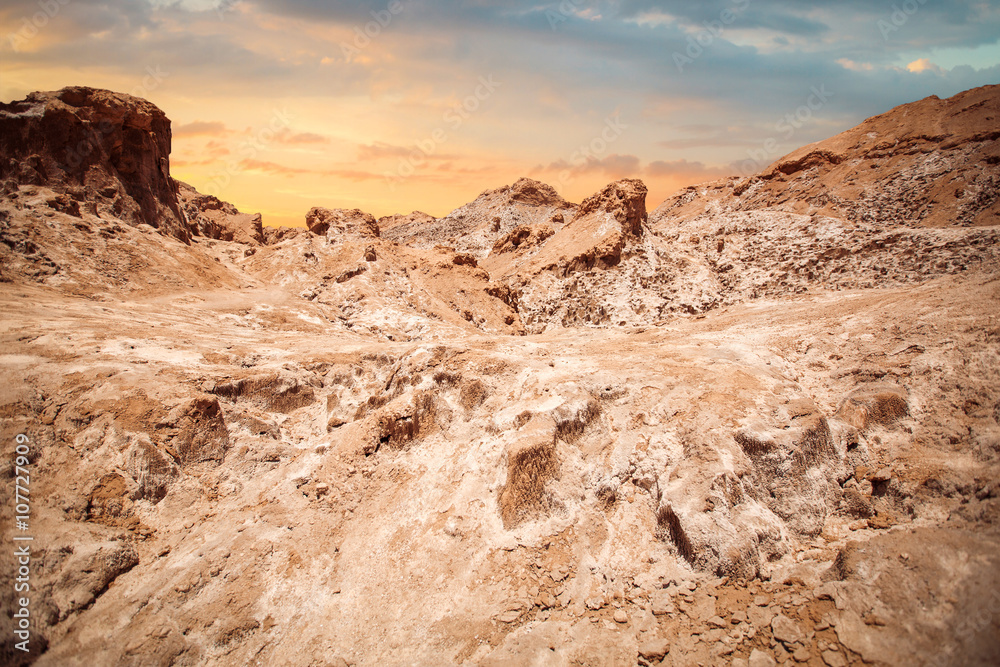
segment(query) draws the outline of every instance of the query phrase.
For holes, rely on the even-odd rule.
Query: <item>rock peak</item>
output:
[[[552,206],[560,208],[565,208],[571,206],[551,185],[529,178],[523,177],[510,186],[509,193],[511,201],[534,206]]]
[[[604,211],[613,215],[627,233],[639,236],[642,232],[642,226],[647,222],[646,197],[648,190],[645,184],[639,179],[623,179],[609,184],[599,192],[586,199],[580,206],[575,216],[574,221],[585,217],[597,211]]]

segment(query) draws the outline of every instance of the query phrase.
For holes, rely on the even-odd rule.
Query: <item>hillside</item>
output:
[[[985,86],[942,100],[934,96],[895,108],[834,137],[798,149],[749,178],[733,178],[690,188],[666,200],[653,215],[654,219],[685,218],[737,211],[769,210],[814,216],[839,218],[853,224],[869,224],[877,228],[899,227],[997,226],[1000,216],[997,192],[1000,175],[1000,97],[997,86]]]

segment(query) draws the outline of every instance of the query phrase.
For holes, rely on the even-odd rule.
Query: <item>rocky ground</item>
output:
[[[839,216],[812,207],[718,205],[713,185],[694,192],[705,207],[647,212],[643,183],[621,180],[577,205],[532,180],[491,191],[439,221],[419,213],[376,220],[362,211],[312,209],[302,230],[275,230],[145,164],[169,148],[156,112],[127,97],[75,88],[0,107],[3,193],[0,205],[1,477],[14,487],[16,434],[30,437],[33,652],[22,656],[5,640],[3,657],[10,664],[233,665],[504,664],[599,665],[994,665],[1000,660],[1000,281],[996,217],[968,224],[957,214],[911,223]],[[944,101],[932,122],[994,108],[1000,99],[995,87]],[[85,169],[67,162],[50,138],[88,135],[99,148]],[[15,609],[11,548],[0,559],[0,597],[7,620]],[[167,189],[156,206],[133,198],[132,181]],[[891,112],[863,133],[912,131]],[[906,159],[922,160],[940,147],[890,158],[901,173]],[[0,531],[14,534],[10,505],[4,503]],[[120,160],[121,136],[136,147],[132,161]],[[995,178],[996,163],[983,160],[977,178]],[[996,190],[979,195],[995,210]]]

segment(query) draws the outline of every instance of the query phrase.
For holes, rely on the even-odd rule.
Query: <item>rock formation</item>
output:
[[[180,204],[187,223],[193,235],[217,240],[230,241],[250,245],[260,245],[264,242],[262,215],[240,213],[236,207],[213,196],[202,194],[186,183],[176,181]]]
[[[991,135],[1000,86],[904,106],[830,140],[793,153],[753,177],[692,188],[647,214],[646,187],[638,180],[618,180],[577,205],[528,178],[489,192],[439,220],[420,213],[376,219],[359,210],[313,208],[301,228],[260,228],[261,219],[168,178],[169,122],[144,100],[84,88],[38,94],[0,109],[0,264],[4,390],[0,394],[0,477],[13,484],[18,464],[30,471],[32,653],[23,655],[3,644],[3,664],[318,664],[994,665],[1000,657],[1000,230],[995,222],[996,134]],[[0,556],[0,598],[4,611],[15,609],[11,550]],[[88,137],[87,168],[71,165],[64,151]],[[9,536],[16,525],[6,502],[0,527]],[[14,450],[18,433],[30,442],[20,464]],[[946,198],[950,177],[963,195]]]
[[[315,234],[325,235],[333,243],[346,236],[359,236],[375,238],[381,236],[378,224],[374,217],[357,209],[352,210],[340,209],[313,208],[306,214],[306,224],[309,231]]]
[[[133,225],[144,223],[186,242],[190,235],[179,208],[176,187],[168,172],[171,137],[170,122],[162,111],[147,101],[126,95],[84,87],[69,87],[55,93],[34,93],[24,100],[0,105],[0,175],[7,198],[16,193],[19,185],[50,185],[66,197],[67,212],[75,212],[82,202],[94,214],[118,219]]]
[[[440,220],[428,220],[414,213],[413,219],[403,224],[396,222],[385,238],[416,247],[428,247],[445,244],[461,252],[468,253],[479,259],[486,258],[497,241],[519,228],[546,225],[557,230],[574,214],[576,206],[566,201],[549,185],[523,177],[513,185],[485,191],[474,201],[457,209]]]
[[[802,147],[747,178],[733,178],[689,188],[663,202],[653,217],[692,217],[736,211],[769,210],[819,217],[832,217],[878,229],[908,227],[997,226],[1000,213],[997,184],[1000,179],[1000,128],[1000,103],[994,85],[966,91],[944,101],[934,96],[895,108],[827,140]]]

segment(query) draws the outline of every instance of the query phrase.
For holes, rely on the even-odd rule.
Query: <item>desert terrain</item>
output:
[[[0,660],[9,665],[670,665],[955,665],[997,665],[1000,655],[1000,85],[905,104],[829,140],[801,148],[753,176],[706,183],[653,203],[640,179],[618,180],[578,204],[530,178],[490,190],[441,219],[417,212],[378,219],[359,210],[313,208],[300,228],[277,228],[170,177],[170,120],[145,99],[86,87],[38,94],[0,107],[0,477],[4,482],[0,592],[4,623],[17,627],[16,545],[30,544],[30,651],[18,651],[6,630]],[[30,519],[19,525],[13,492],[20,468],[30,472]]]

